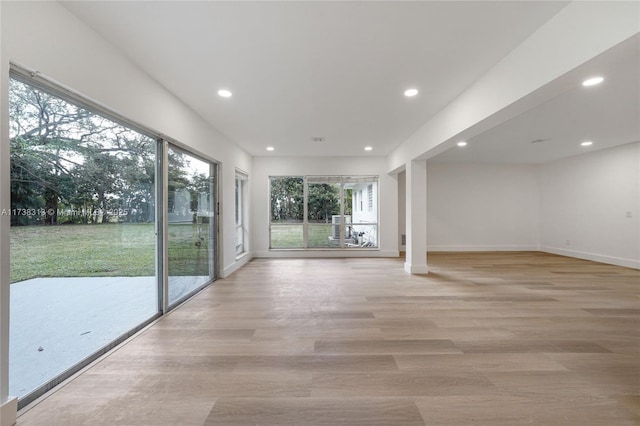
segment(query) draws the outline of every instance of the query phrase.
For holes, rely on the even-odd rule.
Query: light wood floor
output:
[[[430,254],[431,275],[413,276],[404,273],[402,259],[287,259],[255,260],[229,278],[220,281],[108,355],[104,359],[21,415],[18,426],[41,425],[347,425],[640,425],[640,271],[540,253]]]

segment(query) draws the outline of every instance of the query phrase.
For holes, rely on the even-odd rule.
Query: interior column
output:
[[[406,164],[406,259],[404,267],[406,271],[412,274],[424,274],[428,273],[428,269],[426,256],[427,248],[427,189],[426,160],[412,160]]]

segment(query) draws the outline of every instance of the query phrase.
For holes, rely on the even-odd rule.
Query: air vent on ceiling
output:
[[[535,139],[535,140],[528,142],[532,144],[537,144],[546,142],[550,140],[551,139]]]
[[[313,137],[311,138],[313,142],[324,142],[325,140],[325,138],[323,137]]]

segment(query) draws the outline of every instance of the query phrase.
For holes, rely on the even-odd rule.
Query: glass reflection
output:
[[[214,173],[214,165],[190,155],[174,147],[169,147],[168,154],[168,245],[169,305],[175,304],[215,278],[214,258],[214,202],[215,196]]]

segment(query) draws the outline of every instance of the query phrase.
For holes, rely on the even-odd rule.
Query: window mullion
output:
[[[308,222],[308,180],[306,176],[303,179],[303,246],[306,250],[308,247],[308,239],[309,235]]]
[[[341,219],[340,234],[340,245],[341,249],[344,249],[346,245],[345,243],[346,235],[346,219],[344,213],[344,183],[340,183],[339,198],[339,210]]]
[[[168,223],[167,219],[168,205],[168,142],[160,138],[157,145],[158,149],[157,153],[156,204],[157,229],[156,272],[158,283],[158,299],[159,309],[161,313],[165,313],[169,310],[168,283]]]

